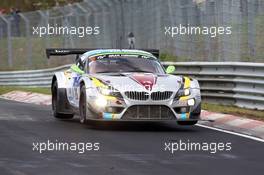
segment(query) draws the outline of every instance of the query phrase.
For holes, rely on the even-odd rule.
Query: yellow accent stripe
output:
[[[191,85],[191,81],[190,78],[186,77],[184,77],[185,82],[184,85],[184,89],[189,89]],[[187,96],[180,97],[180,100],[184,100],[183,101],[188,99],[190,97],[188,96]],[[186,113],[186,119],[189,119],[190,117],[190,112]]]
[[[188,99],[190,97],[188,96],[187,96],[180,97],[180,100],[184,100],[183,101]]]
[[[107,86],[97,79],[93,77],[92,80],[92,81],[96,87],[107,87]]]
[[[117,98],[113,96],[104,96],[104,98],[106,98],[108,100],[116,100]]]
[[[191,82],[190,78],[186,77],[184,77],[185,81],[184,88],[187,89],[185,88],[190,88]]]
[[[186,77],[184,77],[185,82],[184,85],[184,89],[186,89],[190,88],[191,82],[190,78]],[[190,97],[188,96],[184,96],[179,98],[181,99],[179,100],[186,100]]]

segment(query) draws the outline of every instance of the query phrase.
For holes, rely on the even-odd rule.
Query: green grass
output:
[[[50,88],[33,88],[23,87],[7,86],[0,86],[0,95],[13,91],[20,90],[18,91],[32,92],[46,94],[51,94]]]
[[[202,109],[207,110],[213,112],[217,112],[227,114],[231,114],[235,115],[239,117],[251,118],[252,119],[260,120],[264,121],[264,110],[260,110],[246,109],[233,106],[227,106],[215,104],[203,103],[202,105]]]

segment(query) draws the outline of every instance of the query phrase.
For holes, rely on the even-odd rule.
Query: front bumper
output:
[[[88,104],[88,108],[97,114],[98,114],[96,119],[107,120],[115,120],[150,121],[174,120],[181,121],[191,121],[200,119],[201,103],[200,89],[197,89],[197,93],[193,93],[189,96],[182,98],[176,99],[174,98],[175,94],[168,100],[133,100],[126,97],[122,99],[112,98],[108,99],[106,98],[107,102],[106,106],[101,107],[96,104],[96,100],[98,97],[98,95],[88,96],[87,100]],[[195,101],[194,105],[188,105],[188,100],[192,99]]]

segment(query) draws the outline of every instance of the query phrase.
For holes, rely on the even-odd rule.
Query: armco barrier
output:
[[[163,62],[163,66],[174,65],[176,68],[175,75],[186,75],[198,79],[199,83],[200,83],[203,100],[214,103],[237,106],[246,108],[264,110],[264,63],[253,63],[231,62]],[[67,69],[71,65],[66,65],[60,67],[41,70],[0,72],[0,86],[21,86],[44,87],[49,87],[51,83],[51,79],[53,72],[59,71]]]
[[[71,66],[69,65],[66,65],[58,67],[40,70],[17,71],[12,71],[0,72],[0,86],[20,86],[39,87],[50,87],[51,81],[52,76],[54,72],[65,70]]]
[[[264,63],[256,63],[234,62],[177,62],[179,63],[171,62],[163,62],[164,66],[171,65],[175,65],[176,69],[175,74],[180,75],[187,75],[197,79],[200,83],[203,100],[215,103],[228,105],[232,105],[246,108],[264,110]]]

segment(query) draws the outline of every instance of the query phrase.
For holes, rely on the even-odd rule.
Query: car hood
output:
[[[117,90],[121,92],[130,91],[172,91],[177,92],[181,86],[182,78],[179,76],[164,74],[166,75],[160,75],[149,73],[126,73],[122,74],[97,74],[93,76],[93,77],[98,79],[110,85]]]

